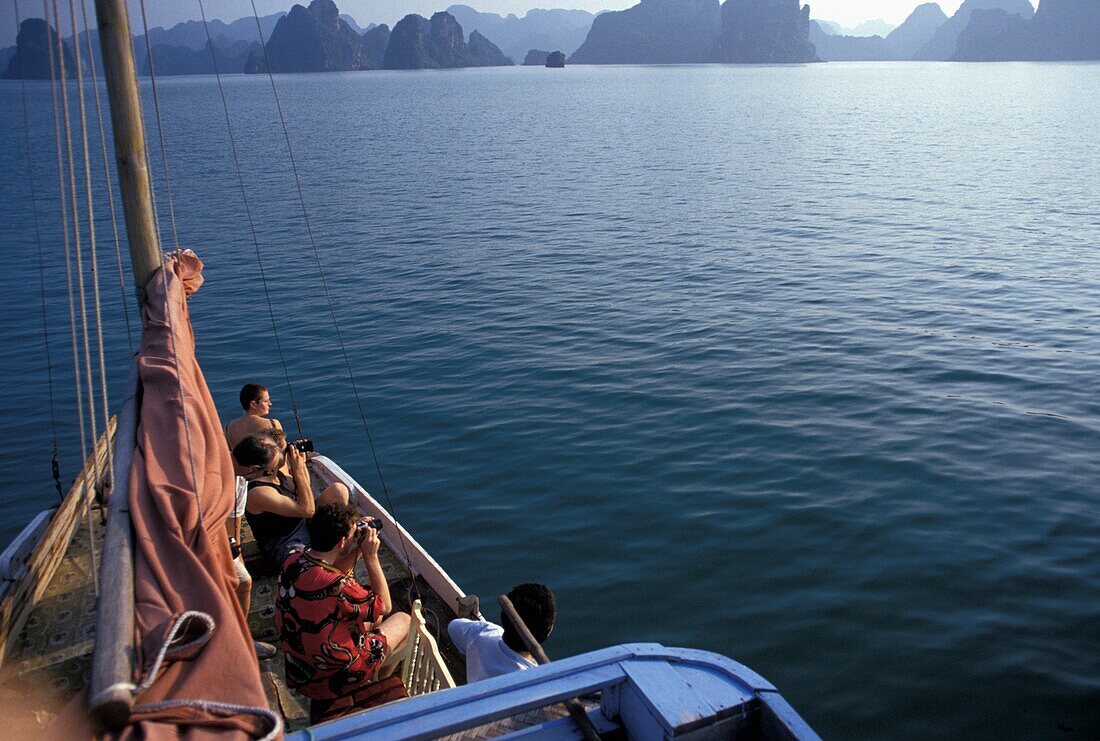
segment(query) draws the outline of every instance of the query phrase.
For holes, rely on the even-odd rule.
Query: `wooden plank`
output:
[[[96,617],[96,641],[88,699],[89,709],[93,716],[109,728],[118,728],[128,722],[134,700],[132,687],[135,658],[134,635],[134,591],[132,539],[129,496],[130,471],[135,446],[138,415],[139,376],[136,361],[132,364],[127,383],[127,393],[120,412],[114,455],[117,482],[109,502],[109,511],[100,574],[100,596]]]
[[[92,454],[39,540],[27,563],[26,571],[18,581],[12,583],[0,605],[0,667],[8,654],[13,641],[18,635],[34,607],[42,596],[63,558],[79,519],[84,512],[97,487],[103,484],[108,472],[107,462],[117,424],[116,417],[109,420],[108,428],[97,442]]]

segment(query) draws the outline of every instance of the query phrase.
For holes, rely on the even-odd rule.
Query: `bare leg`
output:
[[[392,614],[375,627],[386,637],[389,653],[397,652],[408,638],[411,622],[411,616],[407,613],[402,612]],[[377,679],[385,678],[393,674],[399,664],[395,663],[381,668],[378,673]]]
[[[239,556],[234,561],[236,571],[238,578],[238,584],[235,591],[247,621],[247,619],[250,609],[251,598],[252,580],[243,561],[243,557]]]

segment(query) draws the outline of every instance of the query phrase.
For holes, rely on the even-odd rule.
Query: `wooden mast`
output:
[[[145,302],[145,287],[161,264],[161,249],[154,212],[145,137],[131,33],[125,0],[94,0],[113,129],[117,167],[135,283],[140,305]]]
[[[115,730],[129,723],[135,693],[134,596],[132,528],[129,512],[129,470],[136,439],[136,427],[140,403],[140,384],[135,360],[127,385],[127,392],[117,430],[115,444],[115,481],[110,499],[101,570],[101,586],[96,623],[96,641],[88,701],[91,714],[101,725]],[[163,261],[156,223],[136,69],[126,0],[94,0],[113,130],[117,167],[139,310],[146,301],[146,287]]]

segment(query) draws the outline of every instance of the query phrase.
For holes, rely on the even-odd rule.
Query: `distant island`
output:
[[[1039,0],[1037,9],[1030,0],[966,0],[950,18],[936,2],[921,3],[896,29],[881,20],[870,21],[845,32],[838,24],[812,18],[810,6],[789,0],[643,0],[625,10],[595,14],[573,10],[532,10],[522,17],[479,12],[468,5],[452,5],[428,18],[410,14],[391,27],[385,24],[360,26],[352,17],[341,13],[333,0],[316,0],[259,19],[267,44],[266,58],[252,18],[209,22],[210,39],[201,21],[188,21],[167,29],[157,27],[133,40],[140,73],[149,74],[146,47],[150,46],[157,75],[202,74],[223,73],[264,72],[269,61],[273,72],[312,72],[505,66],[520,60],[526,65],[544,65],[552,50],[561,50],[570,64],[799,63],[822,61],[1061,61],[1100,60],[1100,0]],[[40,18],[31,18],[20,24],[16,46],[0,49],[0,78],[49,76],[47,49],[57,33]],[[64,39],[67,69],[72,62],[73,38]],[[98,66],[98,38],[93,30],[94,63]]]

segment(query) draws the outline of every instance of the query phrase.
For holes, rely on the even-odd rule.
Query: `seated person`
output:
[[[231,552],[238,581],[236,594],[246,620],[250,612],[251,600],[252,578],[246,567],[240,547],[241,539],[241,520],[245,515],[245,507],[247,496],[247,481],[239,475],[236,479],[235,504],[227,523]],[[267,660],[275,657],[276,653],[275,647],[265,642],[253,640],[253,645],[259,660]]]
[[[311,700],[311,719],[328,719],[356,708],[359,699],[371,694],[371,684],[388,653],[398,648],[409,634],[410,616],[404,612],[384,617],[393,609],[388,586],[378,556],[380,543],[377,529],[356,527],[362,518],[356,507],[332,502],[319,508],[308,524],[311,547],[289,554],[282,566],[276,603],[276,625],[285,655],[286,685]],[[363,557],[370,583],[362,586],[353,574],[358,557]]]
[[[341,483],[333,483],[315,498],[304,453],[291,446],[279,446],[268,431],[246,435],[233,449],[233,457],[247,483],[247,500],[245,506],[245,516],[263,556],[269,564],[278,567],[292,549],[310,545],[305,521],[313,516],[317,506],[334,502],[347,505],[350,491]],[[290,475],[283,474],[283,470],[289,470]]]
[[[537,666],[520,635],[507,616],[502,612],[501,617],[502,627],[487,621],[455,619],[448,626],[448,634],[458,650],[466,656],[467,682],[473,682]],[[538,643],[543,643],[552,632],[556,616],[556,603],[553,594],[544,584],[526,583],[514,587],[507,596]]]
[[[240,417],[229,422],[225,430],[227,440],[230,450],[234,449],[238,443],[250,434],[263,431],[271,431],[285,434],[279,420],[268,417],[273,404],[268,389],[260,384],[250,383],[244,385],[240,392],[239,398],[243,413]]]

